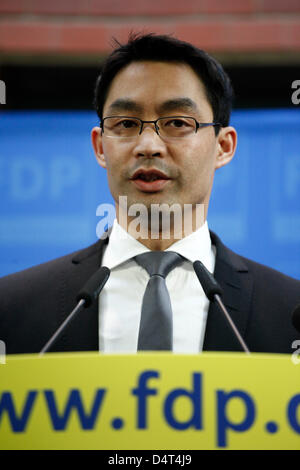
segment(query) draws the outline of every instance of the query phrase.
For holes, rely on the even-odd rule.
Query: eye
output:
[[[172,125],[175,127],[182,127],[187,124],[182,120],[178,119],[174,120],[171,122],[171,126]]]
[[[164,122],[164,126],[178,128],[188,127],[191,126],[191,122],[189,120],[182,118],[169,118]]]
[[[123,119],[118,122],[117,125],[123,127],[127,129],[137,127],[138,125],[137,121],[129,119]]]

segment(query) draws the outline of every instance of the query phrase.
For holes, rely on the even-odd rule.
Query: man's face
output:
[[[153,204],[189,204],[205,204],[207,209],[213,182],[214,170],[230,161],[235,150],[236,136],[233,128],[223,128],[216,138],[213,126],[200,129],[186,138],[174,140],[163,140],[155,131],[154,124],[144,124],[143,132],[135,138],[128,141],[107,136],[98,128],[94,128],[92,132],[93,145],[99,164],[107,170],[109,186],[118,210],[119,196],[127,196],[127,204],[142,203],[148,208]],[[148,121],[167,116],[193,116],[198,122],[207,123],[213,122],[213,111],[206,97],[204,86],[190,66],[180,63],[157,62],[146,61],[131,63],[117,74],[111,84],[103,110],[103,117],[115,115],[136,117]],[[161,178],[157,172],[155,176],[160,178],[154,183],[143,181],[151,178],[151,172],[161,171]]]

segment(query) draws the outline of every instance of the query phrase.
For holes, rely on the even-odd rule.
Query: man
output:
[[[237,132],[229,125],[232,91],[229,79],[219,64],[204,52],[188,44],[169,37],[146,35],[131,38],[127,44],[116,49],[106,60],[96,86],[95,102],[101,125],[92,129],[92,143],[99,165],[106,169],[111,193],[115,201],[117,218],[108,236],[87,249],[1,279],[0,338],[5,341],[8,353],[38,352],[74,307],[76,294],[89,277],[102,265],[110,267],[111,275],[97,302],[77,316],[54,346],[52,351],[97,350],[105,352],[135,352],[139,350],[167,349],[179,353],[197,353],[203,350],[240,351],[240,347],[217,305],[208,301],[194,272],[193,261],[200,260],[212,272],[224,291],[223,300],[250,351],[263,352],[292,353],[292,342],[299,337],[291,322],[291,312],[300,300],[300,282],[237,255],[225,247],[216,235],[209,232],[206,219],[215,171],[230,162],[234,155],[237,142]],[[150,254],[154,260],[168,252],[176,261],[176,266],[167,261],[169,271],[166,275],[155,272],[140,255]],[[139,231],[136,225],[132,208],[138,204],[141,213]],[[170,227],[164,225],[164,216],[169,214]],[[153,215],[158,206],[161,211],[158,218]],[[187,218],[182,218],[185,208],[189,209]]]

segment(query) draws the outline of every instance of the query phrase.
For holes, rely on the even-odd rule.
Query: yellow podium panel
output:
[[[0,364],[0,449],[65,449],[148,450],[241,449],[300,449],[300,364],[287,355],[227,353],[205,353],[197,355],[178,355],[167,353],[141,353],[133,355],[101,355],[97,353],[51,353],[41,357],[37,355],[7,356],[5,364]]]

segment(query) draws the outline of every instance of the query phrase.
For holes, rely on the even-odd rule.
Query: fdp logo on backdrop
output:
[[[216,171],[212,195],[212,199],[208,215],[209,223],[213,229],[217,233],[221,234],[228,243],[244,243],[247,239],[248,235],[249,215],[249,200],[251,197],[250,187],[252,182],[249,178],[249,168],[251,160],[250,145],[251,147],[251,139],[244,130],[243,125],[238,125],[239,143],[235,156],[230,164]]]
[[[5,204],[2,209],[1,236],[3,243],[7,234],[7,241],[18,241],[22,229],[22,242],[36,242],[35,238],[39,231],[39,242],[45,241],[51,243],[51,239],[61,241],[71,236],[69,229],[75,234],[80,230],[80,217],[76,217],[81,207],[77,195],[77,191],[81,178],[81,166],[78,160],[67,156],[54,154],[41,156],[33,151],[31,155],[26,154],[26,150],[22,149],[23,155],[13,154],[10,159],[0,158],[1,175],[5,175],[6,181],[1,183],[7,187],[4,193]]]
[[[96,176],[92,175],[89,160],[92,160],[90,139],[91,117],[74,113],[38,112],[22,112],[15,114],[6,112],[1,123],[0,188],[2,198],[0,228],[0,240],[2,244],[22,243],[28,246],[45,245],[69,246],[72,244],[85,243],[89,231],[88,210],[92,211],[90,202]]]
[[[276,136],[275,134],[271,144],[272,147],[269,155],[271,183],[270,190],[270,198],[271,216],[273,237],[276,242],[289,244],[300,242],[300,153],[299,149],[300,141],[299,133],[300,127],[298,123],[298,129],[292,129],[289,133],[288,139],[284,136]],[[276,150],[278,154],[277,159],[273,159],[272,155]]]

